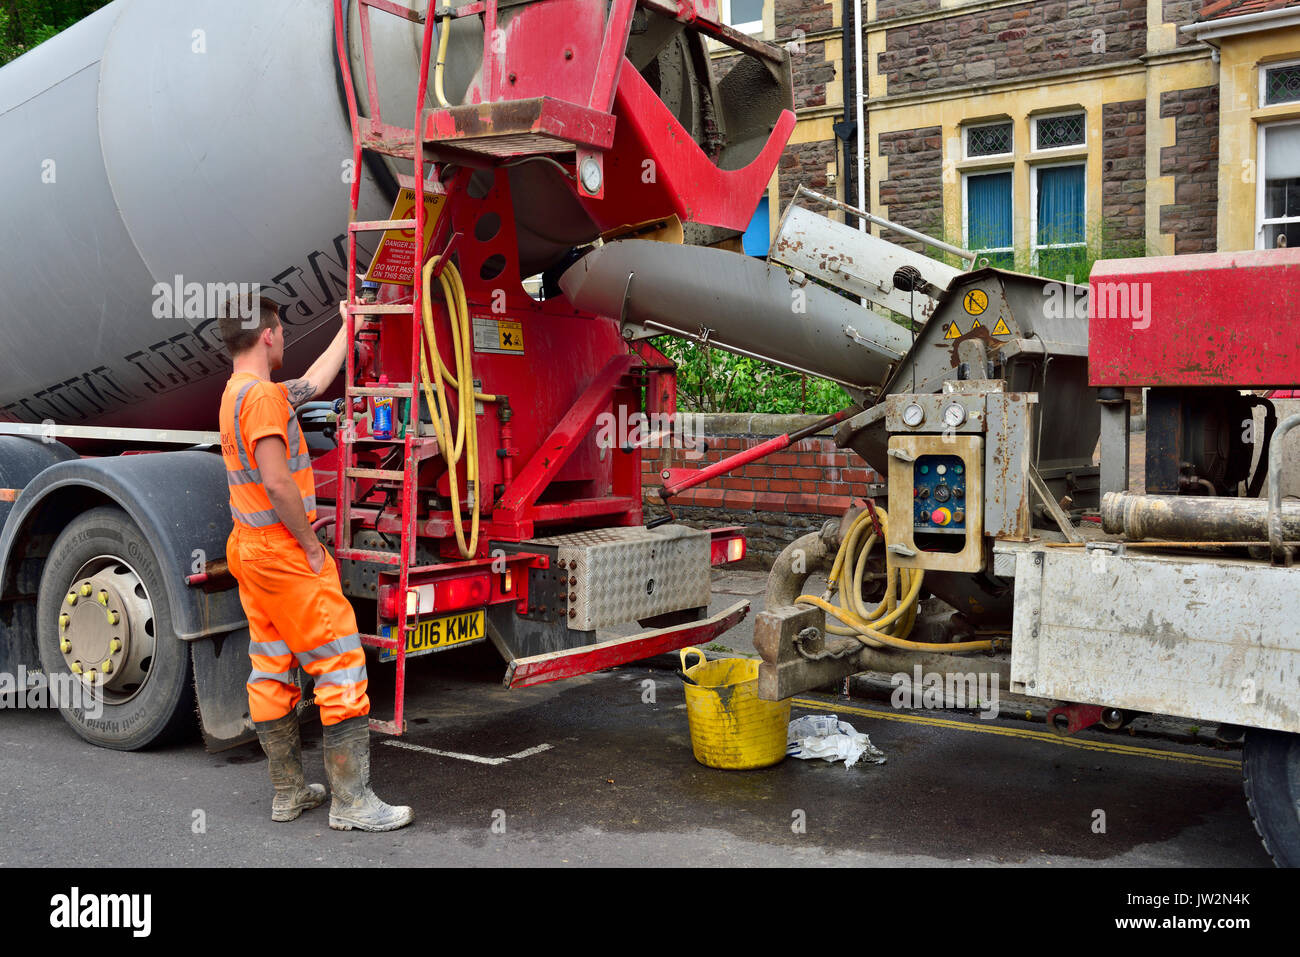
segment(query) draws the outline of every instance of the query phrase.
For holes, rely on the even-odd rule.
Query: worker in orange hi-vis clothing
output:
[[[273,787],[272,821],[289,821],[324,802],[326,790],[319,784],[305,785],[297,713],[300,691],[291,674],[296,662],[314,680],[315,699],[321,714],[326,769],[332,793],[329,826],[341,830],[390,831],[412,822],[412,809],[387,805],[370,790],[367,674],[354,611],[342,592],[336,564],[314,535],[315,493],[312,466],[294,408],[320,394],[336,377],[347,352],[346,330],[341,328],[328,348],[300,379],[274,384],[269,375],[282,366],[284,341],[278,305],[259,297],[246,321],[235,307],[218,322],[234,367],[220,406],[220,430],[234,524],[226,555],[248,620],[252,669],[247,685],[251,715],[268,759]]]

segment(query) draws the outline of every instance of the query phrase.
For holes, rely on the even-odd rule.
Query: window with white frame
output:
[[[1086,146],[1086,114],[1079,112],[1038,116],[1032,119],[1033,133],[1033,148],[1035,152]]]
[[[1293,247],[1300,246],[1300,121],[1264,125],[1260,127],[1258,149],[1260,171],[1257,180],[1257,244],[1259,248]]]
[[[1086,169],[1083,163],[1036,165],[1031,169],[1031,229],[1033,262],[1040,271],[1054,271],[1056,265],[1075,261],[1086,246]]]
[[[989,172],[969,173],[963,174],[963,245],[988,259],[990,265],[1006,268],[1014,268],[1013,233],[1012,170],[1005,169]]]
[[[1296,102],[1300,102],[1300,61],[1262,67],[1260,73],[1261,88],[1260,105],[1272,105]]]
[[[1011,155],[1013,151],[1013,129],[1011,121],[1001,121],[993,123],[985,123],[963,126],[966,159],[974,159]]]
[[[739,31],[750,34],[757,34],[762,32],[763,26],[763,12],[764,0],[719,0],[722,22]]]

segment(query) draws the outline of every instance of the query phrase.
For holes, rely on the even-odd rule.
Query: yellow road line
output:
[[[793,698],[792,704],[805,708],[827,712],[851,714],[950,729],[1026,739],[1062,746],[1120,755],[1172,761],[1210,767],[1235,770],[1240,768],[1241,762],[1235,759],[1193,754],[1061,736],[1049,731],[1014,728],[984,723],[967,722],[893,711],[860,708],[805,698]]]

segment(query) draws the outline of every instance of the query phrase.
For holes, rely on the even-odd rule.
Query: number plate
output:
[[[485,613],[482,609],[423,621],[407,632],[406,654],[408,658],[443,650],[452,646],[474,642],[485,638]],[[396,651],[389,649],[379,649],[379,660],[387,662],[396,660]],[[380,632],[386,637],[392,635],[392,625],[383,625]]]

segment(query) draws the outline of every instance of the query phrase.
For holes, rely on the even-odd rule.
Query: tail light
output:
[[[482,573],[413,586],[408,589],[406,603],[407,616],[427,615],[483,606],[489,602],[492,591],[489,573]],[[398,586],[389,585],[381,588],[378,595],[378,611],[381,618],[391,620],[398,618]]]
[[[728,564],[741,561],[746,553],[746,541],[743,536],[737,535],[736,536],[722,537],[715,538],[711,543],[711,564],[716,565]]]

